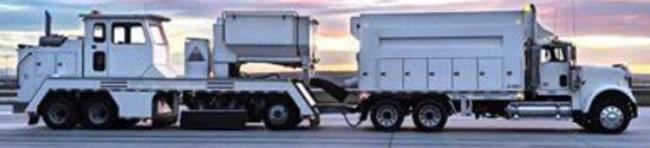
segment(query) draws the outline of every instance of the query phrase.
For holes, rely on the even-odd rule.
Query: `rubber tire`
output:
[[[263,121],[266,128],[272,130],[288,130],[295,129],[301,121],[298,109],[292,104],[284,99],[280,99],[278,100],[274,100],[270,102],[264,107],[263,114]],[[271,108],[272,107],[276,105],[282,105],[288,108],[288,118],[284,123],[280,124],[275,124],[271,123],[268,119],[269,112]]]
[[[400,129],[404,119],[405,115],[404,109],[402,108],[401,104],[396,101],[390,100],[382,100],[375,103],[371,108],[371,112],[370,117],[374,128],[379,131],[389,132],[396,131]],[[387,105],[395,107],[398,111],[398,115],[396,123],[391,126],[385,126],[381,125],[376,117],[377,111],[380,107],[384,106]]]
[[[595,103],[588,114],[588,116],[589,120],[593,121],[591,127],[589,127],[589,131],[598,133],[611,134],[619,134],[626,130],[631,120],[631,114],[630,109],[626,106],[626,102],[615,101],[620,99],[608,99],[606,100],[602,100],[597,102],[593,102]],[[613,105],[617,107],[622,110],[624,118],[623,119],[623,123],[618,128],[614,129],[609,129],[604,127],[600,121],[600,112],[608,106],[611,106],[609,105]]]
[[[413,110],[412,116],[413,122],[415,125],[418,131],[429,132],[433,132],[442,131],[447,121],[448,117],[445,107],[438,102],[434,100],[423,100],[416,104],[416,105]],[[426,105],[433,105],[437,108],[441,115],[441,118],[439,124],[434,127],[427,127],[423,125],[420,121],[419,115],[419,110]]]
[[[56,130],[62,130],[75,128],[79,122],[79,110],[72,100],[66,99],[68,98],[62,98],[59,97],[55,98],[47,99],[42,105],[42,112],[41,116],[42,116],[45,123],[48,128]],[[70,110],[69,120],[68,120],[61,124],[57,124],[52,121],[49,117],[46,112],[48,111],[50,107],[58,103],[62,104]]]
[[[117,108],[114,104],[110,102],[106,99],[100,98],[94,98],[96,99],[91,99],[84,102],[82,106],[82,120],[81,125],[83,128],[90,129],[95,129],[99,130],[106,129],[110,129],[116,127],[118,120],[119,120]],[[96,103],[100,103],[106,106],[109,113],[106,122],[98,124],[93,123],[89,118],[90,106]]]

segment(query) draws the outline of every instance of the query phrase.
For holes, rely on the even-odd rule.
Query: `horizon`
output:
[[[18,44],[35,44],[39,36],[43,34],[43,11],[47,10],[53,15],[53,32],[58,34],[80,36],[82,31],[78,14],[98,10],[104,13],[147,13],[163,15],[172,19],[165,27],[170,46],[171,62],[177,70],[182,69],[184,39],[188,37],[197,37],[211,39],[211,29],[216,17],[224,10],[295,10],[304,15],[310,15],[320,22],[314,43],[318,49],[318,55],[322,62],[315,67],[321,71],[356,71],[356,61],[354,56],[358,49],[358,42],[348,32],[349,17],[365,13],[390,12],[431,12],[452,11],[456,12],[508,10],[521,10],[526,3],[536,4],[541,22],[563,39],[570,41],[577,45],[579,63],[590,65],[609,65],[626,63],[634,74],[650,74],[650,58],[645,57],[650,50],[650,12],[650,1],[638,0],[601,0],[585,1],[577,0],[573,2],[564,0],[529,0],[525,1],[509,0],[445,0],[427,1],[405,0],[360,0],[356,1],[334,0],[315,0],[311,1],[289,0],[244,0],[240,1],[164,0],[143,0],[139,1],[127,0],[91,0],[80,2],[72,0],[54,0],[45,2],[32,0],[10,0],[0,2],[0,10],[3,14],[0,19],[9,20],[0,24],[0,68],[15,68],[15,49]],[[259,72],[280,70],[287,71],[288,69],[266,64],[257,64],[244,67],[245,71]]]

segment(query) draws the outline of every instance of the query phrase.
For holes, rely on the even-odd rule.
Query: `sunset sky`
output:
[[[224,10],[295,10],[303,14],[312,16],[320,22],[315,44],[318,48],[321,62],[316,69],[323,70],[356,70],[354,55],[358,50],[358,43],[348,32],[349,17],[366,12],[407,12],[454,11],[511,10],[522,9],[525,4],[532,3],[537,6],[542,21],[548,28],[567,40],[573,41],[579,47],[579,62],[583,64],[598,65],[608,65],[622,63],[629,65],[633,72],[650,74],[650,0],[574,0],[575,5],[569,0],[405,0],[50,0],[46,1],[34,0],[3,0],[0,4],[0,67],[15,67],[15,48],[18,43],[36,44],[38,38],[42,33],[44,10],[49,10],[54,19],[54,32],[59,34],[81,36],[81,23],[78,14],[98,10],[104,13],[152,13],[169,17],[173,20],[165,26],[167,31],[175,64],[180,65],[182,60],[183,42],[186,37],[201,37],[211,39],[211,29],[215,19]],[[572,16],[572,8],[575,8],[575,21]]]

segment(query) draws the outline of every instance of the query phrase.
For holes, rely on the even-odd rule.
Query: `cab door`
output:
[[[108,67],[110,77],[140,77],[150,68],[152,68],[152,49],[151,45],[148,41],[146,30],[148,29],[145,22],[135,21],[114,21],[111,26],[111,34],[113,35],[110,41],[111,43],[110,47],[111,53],[106,55],[109,59],[107,67]]]
[[[108,76],[107,67],[108,60],[107,55],[109,54],[110,42],[108,41],[111,33],[107,30],[110,28],[110,23],[104,20],[86,20],[85,25],[85,35],[83,48],[84,52],[83,67],[83,77],[104,77]]]
[[[569,76],[570,68],[570,64],[567,58],[566,54],[562,48],[550,48],[546,49],[543,49],[541,53],[540,78],[540,90],[537,92],[542,95],[567,95],[570,89],[569,85],[570,81],[570,74]]]

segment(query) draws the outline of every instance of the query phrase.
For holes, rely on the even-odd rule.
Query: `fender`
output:
[[[581,104],[584,104],[580,107],[583,109],[581,109],[583,113],[588,113],[594,100],[595,100],[597,96],[606,91],[615,91],[620,92],[624,94],[629,98],[632,103],[636,104],[638,102],[637,101],[629,87],[625,87],[617,85],[613,85],[612,84],[608,85],[604,85],[597,87],[594,89],[588,89],[592,91],[586,91],[588,92],[580,95]]]

